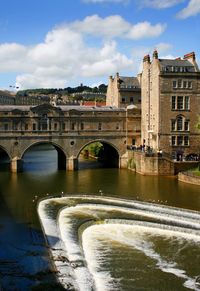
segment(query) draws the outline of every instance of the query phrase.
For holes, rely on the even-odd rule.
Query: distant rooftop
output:
[[[140,88],[140,85],[137,77],[131,77],[119,76],[120,86],[122,88]]]
[[[68,111],[72,110],[79,111],[101,111],[124,111],[124,109],[120,109],[116,107],[112,106],[100,106],[102,107],[94,106],[72,106],[68,105],[54,106],[42,104],[42,105],[35,106],[25,105],[0,105],[0,112],[7,112],[15,110],[26,111],[30,111],[31,109],[44,106],[48,106],[48,108],[52,107],[53,110],[53,108],[57,109],[61,109],[63,111]]]
[[[190,62],[188,60],[180,59],[159,59],[159,60],[161,67],[162,70],[167,72],[195,72],[196,70],[195,66]]]

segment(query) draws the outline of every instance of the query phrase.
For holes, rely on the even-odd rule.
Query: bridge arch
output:
[[[0,145],[0,160],[1,158],[2,153],[3,154],[7,156],[9,159],[10,160],[11,160],[11,156],[9,152],[8,152],[4,146]]]
[[[0,169],[3,170],[8,170],[10,165],[11,157],[8,151],[1,145],[0,146]]]
[[[57,157],[58,169],[63,170],[67,169],[66,168],[67,155],[65,151],[61,146],[54,142],[50,141],[36,141],[38,142],[34,142],[26,146],[26,147],[22,152],[20,158],[22,160],[23,160],[24,156],[30,149],[40,145],[50,145],[55,148],[55,149],[57,152]]]
[[[105,139],[96,139],[88,142],[81,146],[79,150],[77,155],[77,159],[78,159],[82,151],[88,146],[95,143],[101,143],[103,148],[99,155],[98,159],[102,162],[104,167],[113,167],[118,168],[120,165],[120,152],[118,148],[112,142],[104,140]]]

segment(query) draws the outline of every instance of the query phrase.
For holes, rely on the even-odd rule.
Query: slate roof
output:
[[[188,60],[181,59],[177,58],[179,59],[159,59],[159,62],[161,66],[161,68],[172,67],[183,67],[187,68],[187,71],[191,72],[195,72],[196,70],[195,71],[195,66],[188,61]]]
[[[120,76],[119,78],[121,87],[128,88],[140,88],[140,85],[137,77],[128,77]]]
[[[74,106],[66,105],[62,105],[60,106],[52,107],[53,110],[53,108],[57,109],[61,109],[63,111],[68,111],[72,110],[88,112],[86,111],[124,111],[124,109],[110,106],[94,107],[96,106]],[[19,110],[24,111],[28,111],[33,110],[37,108],[41,108],[42,105],[38,105],[34,106],[30,105],[0,105],[0,112],[7,111]],[[44,105],[45,106],[45,103]]]
[[[187,60],[179,59],[159,59],[159,60],[161,64],[161,65],[168,66],[182,66],[189,67],[193,67],[193,64]]]

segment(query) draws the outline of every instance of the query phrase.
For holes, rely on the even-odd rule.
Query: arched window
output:
[[[178,116],[177,119],[177,131],[179,131],[183,130],[183,117],[182,116]]]
[[[189,131],[190,129],[189,124],[190,122],[188,118],[187,120],[184,116],[180,115],[175,118],[177,119],[172,119],[171,122],[171,131]]]

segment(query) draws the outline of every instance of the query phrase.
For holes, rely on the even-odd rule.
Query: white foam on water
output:
[[[188,240],[189,236],[193,241],[195,235],[187,236],[189,235],[184,233],[171,230],[163,229],[156,229],[155,227],[151,227],[139,225],[131,225],[119,224],[110,224],[94,225],[89,227],[84,231],[83,236],[83,248],[90,272],[92,273],[95,279],[97,290],[114,290],[112,285],[113,279],[110,274],[105,274],[99,271],[99,261],[103,259],[101,256],[106,254],[99,254],[98,249],[101,244],[101,240],[107,240],[112,243],[117,242],[123,245],[128,245],[126,246],[132,247],[143,253],[148,257],[156,261],[156,266],[162,271],[166,273],[170,273],[176,276],[176,277],[184,279],[183,285],[188,288],[194,290],[200,290],[196,283],[196,279],[190,277],[186,274],[185,270],[180,269],[175,262],[169,262],[162,258],[160,254],[155,251],[153,243],[145,240],[146,233],[171,237],[172,233],[175,236],[179,238]],[[200,241],[199,237],[196,241]]]
[[[98,250],[101,245],[101,241],[102,237],[104,240],[104,232],[100,226],[100,233],[98,227],[93,226],[88,228],[83,232],[82,241],[83,249],[84,253],[90,273],[94,276],[95,286],[97,291],[104,291],[119,290],[119,287],[116,282],[112,277],[109,271],[101,270],[100,266],[99,264],[105,261],[109,252],[109,250],[104,248],[101,252]]]
[[[48,207],[49,203],[54,202],[54,199],[47,199],[49,200],[44,200],[39,203],[38,208],[38,212],[43,230],[45,234],[47,242],[50,248],[54,262],[54,264],[58,272],[58,279],[63,286],[64,287],[68,288],[69,284],[73,286],[74,290],[79,290],[75,279],[75,275],[73,272],[73,270],[69,264],[67,265],[65,261],[59,258],[65,258],[66,256],[66,251],[63,243],[61,239],[60,241],[60,236],[56,220],[52,219],[50,215],[49,216]]]
[[[200,228],[200,215],[198,212],[190,211],[159,205],[154,205],[149,203],[104,197],[75,195],[61,198],[51,198],[40,202],[38,210],[46,236],[50,238],[52,234],[59,237],[56,247],[61,247],[66,254],[70,261],[77,261],[83,262],[84,258],[77,232],[77,225],[81,225],[86,220],[92,220],[97,222],[107,218],[107,223],[111,223],[108,218],[111,214],[115,213],[134,216],[141,216],[141,219],[149,218],[159,222],[157,223],[152,223],[151,231],[160,236],[162,229],[161,223],[165,223],[164,232],[168,227],[168,236],[177,236],[177,228],[170,225],[178,225],[186,227],[182,231],[181,235],[179,230],[178,236],[199,241],[199,237],[195,234]],[[157,262],[157,266],[165,272],[176,274],[176,276],[185,279],[184,286],[194,290],[198,290],[195,283],[195,279],[187,277],[184,270],[180,270],[172,263],[165,262],[159,255],[153,251],[151,245],[146,245],[145,242],[135,241],[134,244],[150,257],[154,258]],[[75,266],[74,270],[79,288],[81,291],[92,290],[93,282],[90,274],[85,266],[77,266],[75,262]],[[94,274],[97,267],[90,265],[94,263],[92,259],[88,261],[86,252],[86,257],[89,269],[94,276],[96,285],[101,286],[103,280],[107,280],[104,290],[111,290],[116,282],[113,282],[111,277],[108,272],[97,272],[98,276]],[[48,206],[53,204],[60,207],[60,211],[57,222],[52,220],[51,216],[48,212]],[[143,231],[150,232],[150,224],[145,231],[143,220],[138,227],[140,233],[143,224]],[[116,236],[120,239],[120,235],[117,230]],[[85,251],[84,245],[86,240],[83,238],[83,247]],[[84,238],[85,236],[86,230],[82,233]],[[120,223],[128,223],[122,220]],[[68,206],[75,205],[72,207]]]
[[[70,207],[68,208],[64,208],[60,211],[58,221],[60,232],[60,236],[65,246],[67,252],[67,256],[74,270],[76,276],[76,280],[80,290],[83,291],[88,291],[92,290],[93,286],[93,279],[88,271],[88,269],[85,265],[85,259],[82,253],[82,249],[80,247],[78,236],[78,232],[76,224],[76,220],[75,217],[80,217],[84,218],[86,216],[84,212],[80,209],[76,209],[76,207]]]

